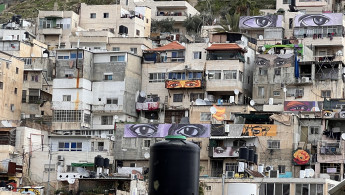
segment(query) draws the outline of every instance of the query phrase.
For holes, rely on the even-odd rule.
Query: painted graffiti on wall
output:
[[[297,15],[295,18],[294,23],[295,27],[299,27],[318,26],[331,26],[342,25],[342,13],[324,13],[322,14],[309,14]]]
[[[284,111],[313,111],[313,110],[315,106],[315,101],[285,101],[284,104]]]
[[[219,107],[215,105],[212,105],[214,106],[210,108],[210,111],[212,115],[212,118],[216,119],[217,121],[221,121],[225,120],[226,116],[225,111],[226,113],[226,108],[224,107]]]
[[[210,131],[211,125],[209,124],[126,124],[125,127],[124,137],[128,137],[126,138],[133,137],[164,137],[168,135],[182,135],[188,137],[210,137]]]
[[[243,127],[242,133],[241,136],[276,136],[277,132],[277,125],[259,124],[245,124]]]
[[[293,54],[281,54],[277,55],[265,54],[258,54],[256,58],[255,63],[257,66],[266,67],[291,67],[294,63],[294,58]]]
[[[213,157],[238,157],[239,155],[239,147],[214,147],[213,150]]]
[[[201,80],[168,80],[166,81],[165,82],[165,88],[169,89],[182,88],[201,88]]]
[[[259,28],[274,27],[282,27],[282,22],[283,16],[281,15],[268,15],[264,16],[244,16],[240,17],[239,25],[240,29],[249,29],[253,28],[255,29]]]
[[[293,152],[293,164],[296,165],[308,165],[310,160],[310,155],[308,151],[300,149],[298,149]]]

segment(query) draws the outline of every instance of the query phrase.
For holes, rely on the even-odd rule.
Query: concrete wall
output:
[[[1,74],[0,76],[0,80],[3,84],[3,88],[0,91],[0,120],[20,120],[21,106],[22,90],[23,76],[24,62],[12,56],[8,55],[4,53],[0,53],[0,63],[1,61],[0,70]],[[14,109],[11,111],[11,105],[14,105]],[[17,90],[17,94],[15,94],[15,87]],[[18,67],[18,73],[15,72]],[[8,68],[6,67],[8,62]]]

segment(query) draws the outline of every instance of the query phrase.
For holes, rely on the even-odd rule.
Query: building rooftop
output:
[[[213,44],[209,47],[205,49],[208,50],[213,51],[218,50],[242,50],[242,48],[241,47],[234,43],[216,43],[218,44]]]
[[[176,50],[185,50],[186,48],[182,45],[176,41],[174,41],[168,44],[157,48],[146,50],[147,51],[161,51]]]

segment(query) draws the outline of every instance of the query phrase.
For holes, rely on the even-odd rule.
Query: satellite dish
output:
[[[114,119],[117,120],[118,118],[117,114],[116,116],[115,114]]]
[[[77,167],[77,171],[81,176],[85,177],[89,177],[90,176],[89,172],[85,170],[85,169],[81,167]]]
[[[255,101],[253,100],[251,100],[250,103],[251,106],[254,106],[255,105]]]
[[[263,40],[264,36],[263,38],[263,35],[259,35],[259,40]]]
[[[239,94],[239,90],[237,89],[235,89],[234,92],[237,96]]]
[[[141,91],[140,94],[141,97],[146,97],[146,93],[143,91]]]
[[[210,109],[211,114],[215,114],[217,111],[217,109],[216,108],[212,106]]]
[[[341,137],[344,141],[345,139],[345,133],[342,133]]]
[[[339,49],[336,53],[336,55],[341,56],[343,55],[343,52],[340,50]]]
[[[144,155],[145,160],[146,159],[149,159],[150,157],[150,155],[147,151]]]

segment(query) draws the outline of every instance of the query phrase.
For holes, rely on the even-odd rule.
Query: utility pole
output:
[[[50,167],[51,169],[50,165],[51,167],[52,154],[52,150],[51,152],[52,147],[52,143],[51,142],[49,149],[49,163],[48,170],[49,168],[48,172],[48,176],[47,187],[47,191],[46,195],[50,195],[49,190],[50,192],[50,170],[51,172]]]

